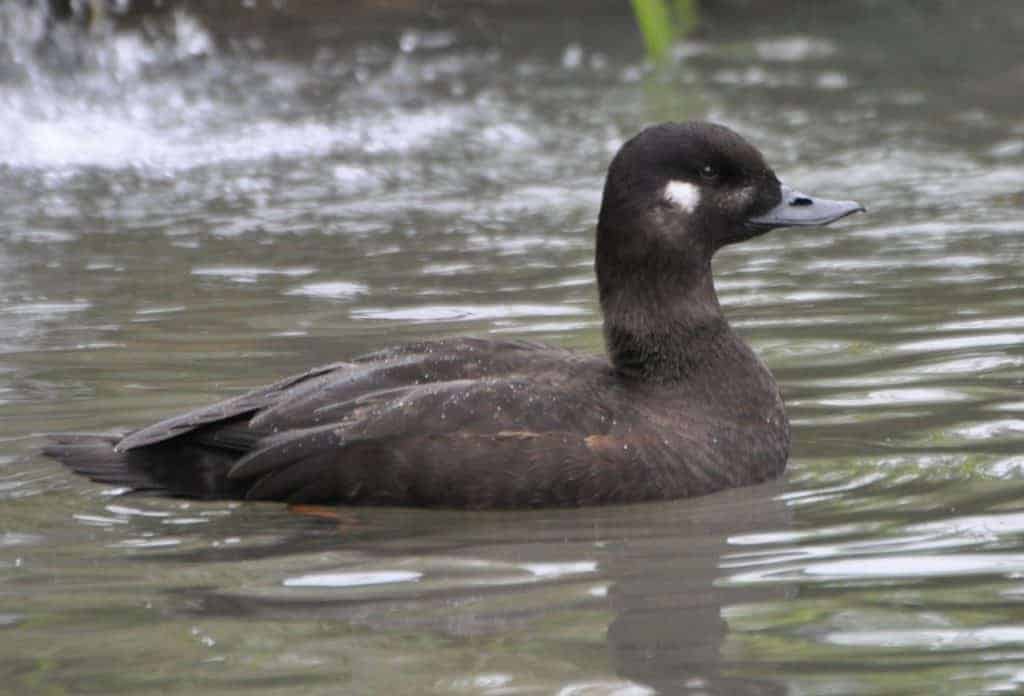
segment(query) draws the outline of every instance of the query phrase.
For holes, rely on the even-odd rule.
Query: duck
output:
[[[727,322],[714,287],[711,258],[721,249],[779,228],[822,226],[866,209],[859,202],[812,197],[782,184],[758,150],[730,128],[706,121],[653,124],[624,143],[608,166],[596,228],[595,267],[606,355],[593,355],[531,341],[462,337],[416,342],[325,365],[130,432],[53,435],[43,452],[81,475],[128,492],[211,500],[275,501],[300,505],[376,505],[478,509],[588,506],[686,498],[765,481],[784,472],[790,450],[790,430],[780,390],[767,366]]]

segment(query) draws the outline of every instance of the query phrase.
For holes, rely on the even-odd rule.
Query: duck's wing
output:
[[[630,439],[555,430],[546,432],[506,431],[490,433],[458,432],[406,435],[345,441],[335,432],[319,432],[275,450],[262,452],[233,470],[231,484],[241,484],[247,499],[312,504],[341,503],[466,508],[474,509],[563,506],[632,502],[708,492],[720,486],[700,488],[697,481],[684,479],[665,463],[666,453],[643,449],[630,450]]]
[[[411,344],[366,355],[353,360],[325,365],[215,404],[163,420],[130,433],[116,443],[117,451],[127,452],[201,430],[211,446],[240,451],[248,450],[258,438],[283,430],[315,426],[330,418],[333,405],[344,404],[381,390],[455,379],[463,379],[511,372],[538,361],[564,359],[568,352],[540,344],[521,341],[489,341],[473,337]]]
[[[343,427],[349,438],[398,437],[401,432],[443,432],[460,427],[476,428],[478,432],[496,432],[513,422],[515,413],[571,419],[577,409],[563,409],[558,414],[529,402],[572,370],[585,368],[587,360],[568,351],[520,341],[494,342],[478,339],[461,339],[413,344],[314,369],[217,404],[162,421],[122,437],[111,435],[53,435],[43,453],[96,480],[166,495],[205,498],[242,498],[252,481],[228,479],[227,472],[242,458],[291,442],[298,444],[319,428],[328,433]],[[508,375],[529,373],[541,387],[531,392],[522,381]]]
[[[324,425],[272,435],[231,466],[227,474],[232,486],[240,487],[246,498],[304,503],[338,503],[427,505],[475,508],[581,504],[612,500],[645,499],[664,489],[656,471],[629,470],[627,463],[639,457],[663,458],[665,452],[654,452],[638,428],[642,443],[631,435],[610,435],[623,404],[607,404],[594,380],[576,375],[539,379],[533,373],[530,380],[517,377],[454,381],[379,392],[345,405],[341,419]]]

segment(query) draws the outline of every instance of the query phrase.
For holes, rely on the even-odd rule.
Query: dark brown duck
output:
[[[686,497],[762,481],[783,472],[789,451],[789,426],[777,385],[768,369],[725,321],[714,287],[710,262],[716,250],[780,227],[822,225],[864,209],[855,202],[812,198],[782,186],[757,149],[725,126],[695,122],[650,127],[624,144],[609,166],[597,228],[596,269],[608,357],[590,356],[536,343],[463,338],[405,345],[320,368],[125,435],[57,435],[44,452],[94,480],[163,495],[316,503],[372,504],[479,508],[588,505]]]

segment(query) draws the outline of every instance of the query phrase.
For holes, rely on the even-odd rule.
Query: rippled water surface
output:
[[[41,10],[19,1],[0,5],[0,659],[1,682],[14,693],[166,693],[747,694],[1011,693],[1024,689],[1024,61],[1020,48],[1024,14],[1014,3],[747,3],[700,2],[700,26],[658,69],[648,65],[627,3],[519,3],[415,8],[414,3],[275,3],[242,3],[214,14],[202,3],[170,3],[161,10],[48,25]],[[691,117],[726,122],[757,143],[785,180],[807,191],[863,201],[871,212],[830,228],[779,232],[719,254],[716,283],[729,317],[771,365],[783,388],[793,425],[794,451],[786,477],[770,484],[688,501],[582,510],[482,513],[363,509],[297,512],[274,504],[198,503],[114,495],[36,454],[45,432],[134,426],[301,369],[401,341],[466,333],[531,337],[594,352],[603,348],[592,271],[592,233],[605,165],[620,142],[647,123]]]

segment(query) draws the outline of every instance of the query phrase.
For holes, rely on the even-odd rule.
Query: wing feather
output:
[[[133,432],[120,440],[115,447],[119,451],[128,451],[174,438],[206,425],[229,420],[252,413],[266,407],[280,398],[282,394],[301,384],[313,382],[313,386],[324,378],[327,374],[352,368],[351,363],[334,363],[312,369],[304,373],[291,376],[269,385],[221,402],[166,419]]]

